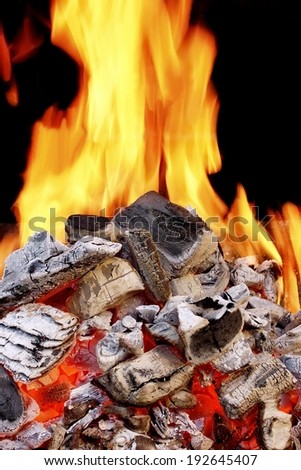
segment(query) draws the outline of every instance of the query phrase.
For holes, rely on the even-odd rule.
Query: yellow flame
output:
[[[258,222],[253,212],[252,207],[249,202],[245,191],[242,185],[237,185],[237,192],[236,197],[227,217],[228,237],[232,242],[234,250],[241,256],[247,256],[255,254],[258,256],[259,260],[266,258],[274,259],[281,266],[282,262],[281,257],[276,247],[264,226]]]
[[[148,190],[166,190],[173,201],[192,205],[205,217],[226,212],[226,207],[213,191],[207,175],[222,167],[216,136],[217,97],[209,82],[215,55],[214,36],[199,27],[189,27],[191,1],[133,0],[104,0],[100,2],[93,0],[57,0],[53,5],[52,41],[64,49],[77,60],[82,72],[78,97],[66,113],[51,108],[34,128],[28,166],[24,176],[25,183],[16,205],[22,217],[22,243],[25,243],[33,228],[49,229],[58,239],[64,240],[64,226],[61,219],[75,212],[99,213],[103,208],[109,215],[117,208],[131,202]],[[166,167],[166,177],[161,173]]]
[[[281,265],[283,254],[283,238],[275,246],[264,227],[257,222],[242,186],[238,185],[237,198],[229,210],[212,188],[208,176],[222,168],[216,133],[218,106],[217,96],[211,82],[211,75],[216,53],[214,36],[202,27],[189,25],[192,0],[55,0],[52,4],[52,42],[64,50],[77,61],[80,71],[79,94],[66,112],[51,107],[34,127],[23,189],[16,202],[15,209],[21,218],[21,245],[25,243],[33,230],[45,229],[64,242],[64,220],[72,213],[98,213],[103,210],[109,215],[121,206],[127,205],[148,190],[156,190],[169,196],[174,203],[193,206],[218,234],[224,234],[227,226],[227,238],[222,242],[240,256],[256,253],[261,258],[273,258]],[[289,235],[293,238],[301,223],[300,218],[289,228]],[[299,261],[301,248],[294,245],[295,256]],[[283,212],[285,217],[293,215],[288,205]],[[286,263],[283,269],[287,280],[288,267]],[[298,304],[295,293],[292,308]]]
[[[291,220],[284,220],[280,213],[274,212],[271,221],[271,225],[274,238],[282,259],[282,266],[284,289],[284,296],[283,303],[288,310],[295,313],[299,310],[300,306],[297,277],[296,276],[296,259],[294,255],[294,251],[290,234],[292,230]],[[288,212],[286,208],[284,212]]]

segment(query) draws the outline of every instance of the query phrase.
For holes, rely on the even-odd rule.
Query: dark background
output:
[[[191,18],[191,23],[203,23],[213,31],[217,40],[218,52],[212,78],[217,90],[220,102],[218,125],[218,139],[223,162],[222,172],[212,177],[212,184],[229,205],[234,197],[237,181],[243,184],[251,201],[260,207],[260,213],[264,214],[268,207],[279,208],[283,202],[290,200],[301,205],[301,195],[298,166],[300,158],[300,99],[301,79],[299,69],[301,37],[301,21],[297,0],[194,0]],[[32,58],[13,64],[13,73],[19,89],[19,106],[11,107],[5,98],[6,84],[0,81],[0,146],[2,182],[0,186],[0,222],[14,222],[14,217],[10,208],[22,186],[21,173],[25,170],[26,156],[33,124],[51,104],[55,103],[64,110],[76,95],[78,74],[77,66],[66,54],[51,44],[49,30],[49,0],[0,0],[0,19],[8,43],[12,43],[26,13],[30,15],[38,32],[44,37],[44,43]]]

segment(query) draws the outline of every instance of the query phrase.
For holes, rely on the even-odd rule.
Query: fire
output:
[[[207,176],[221,169],[222,163],[217,141],[216,128],[218,105],[217,95],[211,82],[211,75],[216,53],[215,39],[210,32],[199,26],[191,26],[189,22],[192,0],[101,0],[53,0],[52,5],[51,39],[53,43],[67,52],[78,64],[80,71],[79,93],[66,113],[52,106],[34,127],[23,188],[15,204],[15,212],[20,216],[21,246],[25,243],[33,230],[48,230],[57,238],[64,242],[64,222],[71,213],[104,213],[109,216],[117,209],[132,202],[148,190],[155,190],[169,196],[172,201],[184,206],[193,206],[219,235],[228,231],[225,247],[231,238],[231,223],[237,237],[247,237],[242,243],[236,243],[234,247],[241,256],[255,252],[260,258],[270,257],[282,264],[283,253],[281,241],[274,244],[264,227],[257,223],[243,188],[239,185],[236,200],[230,210],[215,192]],[[31,46],[21,50],[21,40],[16,41],[14,52],[18,60],[39,44],[39,38],[32,34],[28,20],[20,33]],[[11,78],[11,65],[8,48],[2,29],[0,29],[0,51],[3,58],[0,74],[7,80]],[[287,235],[292,239],[300,221],[298,213],[299,221],[288,229]],[[12,103],[17,104],[16,90],[12,87],[10,98]],[[294,243],[293,262],[300,257]],[[285,279],[292,268],[284,264]],[[292,306],[295,311],[299,305],[296,295]],[[283,217],[290,215],[289,209],[284,208]],[[233,227],[233,219],[238,217],[242,219]],[[272,235],[277,236],[277,228]]]

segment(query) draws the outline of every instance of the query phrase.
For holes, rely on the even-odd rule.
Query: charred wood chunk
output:
[[[147,328],[155,339],[159,342],[166,342],[178,347],[179,350],[182,351],[184,347],[177,328],[171,324],[167,322],[162,321],[157,323],[151,324],[146,324]]]
[[[122,302],[126,298],[134,293],[145,290],[140,276],[128,261],[115,257],[113,257],[101,263],[83,277],[80,282],[75,293],[69,298],[67,304],[70,311],[81,318],[88,318],[101,313],[103,311],[111,308]]]
[[[31,237],[25,247],[15,251],[6,259],[4,275],[0,285],[0,316],[13,307],[34,301],[54,289],[63,286],[72,280],[82,276],[100,262],[117,254],[121,248],[120,244],[97,238],[85,237],[69,248],[56,241],[46,232],[40,232]]]
[[[154,322],[155,318],[161,308],[157,305],[142,305],[137,307],[136,306],[135,312],[137,312],[140,319],[141,318],[143,321],[151,323]]]
[[[51,438],[47,446],[48,451],[49,450],[59,450],[62,445],[63,444],[66,433],[66,429],[60,424],[59,423],[55,423],[51,428]]]
[[[263,309],[269,313],[271,320],[272,325],[276,325],[282,327],[280,328],[285,328],[291,321],[293,317],[291,313],[286,309],[280,305],[270,301],[271,300],[264,299],[255,295],[251,295],[248,302],[248,308],[259,309]]]
[[[179,277],[188,273],[201,272],[206,271],[215,264],[208,265],[208,259],[219,250],[218,243],[213,233],[201,218],[192,214],[187,210],[173,203],[154,191],[150,191],[142,196],[129,206],[120,210],[113,220],[115,224],[123,230],[144,229],[151,233],[151,237],[156,245],[161,261],[163,268],[167,273],[169,277]]]
[[[241,313],[239,309],[227,310],[225,314],[216,320],[209,321],[201,317],[194,316],[199,320],[199,325],[196,324],[190,328],[188,325],[188,321],[184,314],[181,320],[179,330],[186,347],[185,350],[187,360],[194,364],[201,364],[209,362],[218,357],[236,340],[242,329],[243,325],[243,321]]]
[[[225,373],[229,373],[238,370],[243,367],[251,363],[251,362],[256,359],[248,343],[244,338],[242,334],[234,343],[230,348],[225,351],[222,355],[213,361],[213,366],[220,371]]]
[[[284,450],[288,448],[291,442],[292,419],[292,415],[291,415],[279,410],[277,401],[273,400],[269,400],[262,405],[262,409],[260,415],[260,435],[263,446],[264,449],[271,450]]]
[[[75,341],[75,336],[78,325],[77,318],[69,313],[63,312],[53,307],[42,304],[36,303],[22,306],[10,313],[0,321],[0,364],[3,364],[13,374],[15,379],[22,382],[27,382],[40,377],[45,374],[63,360],[65,356],[73,346]]]
[[[137,358],[125,361],[117,365],[102,376],[92,381],[96,384],[103,387],[117,402],[139,406],[144,406],[153,403],[174,391],[175,390],[184,386],[190,381],[193,375],[193,367],[184,363],[166,346],[159,346]]]
[[[273,347],[276,352],[280,354],[288,354],[301,353],[301,325],[300,325],[288,331],[273,341]]]
[[[276,399],[289,390],[294,389],[296,385],[296,379],[282,363],[281,361],[267,354],[262,354],[257,358],[257,362],[245,368],[239,372],[235,373],[223,382],[219,390],[219,394],[220,400],[228,416],[234,419],[242,417],[247,412],[257,403],[272,399]]]
[[[298,381],[299,385],[301,384],[301,355],[282,355],[280,358],[283,363],[290,372],[295,376]]]
[[[267,309],[259,308],[250,308],[246,309],[241,309],[243,316],[245,325],[246,325],[251,328],[266,328],[270,330],[271,325],[270,324],[270,315],[268,310]]]
[[[137,308],[144,305],[146,301],[146,298],[145,291],[141,291],[137,293],[130,296],[123,300],[121,304],[117,305],[116,308],[115,312],[116,314],[116,318],[120,319],[128,315],[130,315],[138,319],[139,315]]]
[[[233,268],[231,272],[231,282],[235,285],[243,283],[253,290],[261,290],[264,284],[265,277],[262,273],[255,271],[258,264],[256,257],[246,257],[244,258],[239,258],[234,261]]]
[[[42,423],[36,422],[32,422],[19,431],[18,436],[17,434],[17,439],[24,444],[30,449],[38,449],[50,439],[52,435],[50,431],[46,429]]]
[[[82,385],[71,390],[70,397],[66,402],[64,406],[64,417],[63,419],[65,426],[69,426],[75,422],[85,417],[89,410],[96,408],[101,405],[107,397],[100,389],[91,383],[87,383]]]
[[[172,296],[185,296],[189,297],[193,301],[198,301],[204,298],[205,296],[202,286],[201,282],[198,276],[193,274],[188,274],[179,278],[175,278],[170,280],[170,287]]]
[[[88,340],[92,339],[96,331],[105,331],[107,332],[111,330],[111,322],[113,313],[109,311],[104,311],[99,314],[82,321],[80,324],[77,335],[80,340]]]
[[[170,411],[167,407],[161,405],[153,407],[150,411],[151,421],[153,429],[164,442],[168,442],[168,440],[173,440],[180,443],[178,448],[186,448],[191,445],[192,448],[204,449],[208,449],[212,447],[213,442],[205,437],[197,427],[195,423],[190,419],[188,414],[179,410]],[[188,442],[188,436],[190,436],[190,443]],[[184,435],[186,435],[186,444],[185,442]]]
[[[6,421],[11,422],[16,420],[21,417],[24,411],[24,404],[22,396],[16,384],[10,376],[2,366],[0,366],[0,421]]]
[[[132,257],[137,268],[143,279],[145,285],[152,299],[159,302],[161,301],[166,302],[170,296],[171,292],[168,279],[165,272],[162,267],[156,245],[155,244],[149,231],[143,229],[130,230],[125,239],[129,247]]]
[[[0,386],[0,413],[1,411],[0,420],[0,439],[14,436],[28,423],[34,420],[38,415],[40,411],[38,404],[34,400],[27,396],[21,394],[16,385],[12,385],[12,381],[7,388],[6,378],[1,369]],[[7,392],[11,392],[10,399],[7,395]],[[16,405],[11,401],[16,398]]]
[[[69,216],[66,222],[65,226],[65,230],[68,236],[68,243],[74,243],[79,240],[85,236],[89,236],[103,238],[111,240],[112,224],[109,218],[103,216],[91,215],[78,214],[74,214]]]
[[[167,401],[167,405],[170,409],[171,408],[190,409],[195,407],[196,406],[198,401],[196,396],[192,394],[189,390],[185,389],[179,389],[181,390],[177,390],[170,395],[168,400]]]
[[[225,290],[220,296],[224,299],[234,303],[235,305],[240,307],[243,308],[247,306],[250,296],[250,291],[248,287],[244,283],[240,283]]]
[[[142,328],[142,323],[136,321],[132,316],[127,316],[116,322],[113,326],[111,331],[96,344],[96,355],[99,366],[102,371],[106,371],[120,362],[133,355],[141,355],[144,351]]]
[[[221,254],[219,254],[217,262],[213,266],[213,267],[206,272],[198,274],[197,275],[202,287],[203,297],[212,297],[223,292],[227,287],[229,283],[230,279],[230,272],[229,267]]]
[[[228,299],[218,295],[211,298],[211,297],[206,298],[196,303],[198,309],[197,313],[201,316],[209,320],[217,320],[220,318],[228,311],[235,308],[235,303]]]
[[[266,260],[256,268],[257,272],[264,275],[264,280],[261,292],[264,298],[276,303],[278,299],[279,295],[279,286],[278,279],[281,275],[281,270],[279,264],[274,260]]]

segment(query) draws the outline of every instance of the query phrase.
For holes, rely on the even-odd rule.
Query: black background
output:
[[[260,207],[260,213],[264,214],[268,207],[279,208],[283,202],[290,200],[301,205],[300,174],[298,168],[300,157],[300,99],[301,79],[299,69],[301,37],[301,20],[297,0],[194,0],[190,22],[204,24],[214,32],[217,42],[218,52],[212,77],[220,100],[220,109],[218,121],[218,140],[223,162],[222,172],[212,177],[212,183],[225,201],[230,204],[234,196],[237,181],[243,184],[251,201]],[[12,42],[21,24],[25,12],[29,12],[38,30],[44,37],[44,42],[34,57],[13,66],[13,72],[19,88],[19,106],[11,107],[5,99],[5,84],[0,81],[0,153],[1,157],[0,222],[15,222],[10,208],[21,188],[22,182],[21,174],[25,168],[26,156],[33,123],[42,116],[49,105],[56,103],[65,110],[77,92],[78,72],[76,64],[63,52],[51,44],[47,21],[49,17],[49,0],[0,0],[0,19],[8,42]]]

